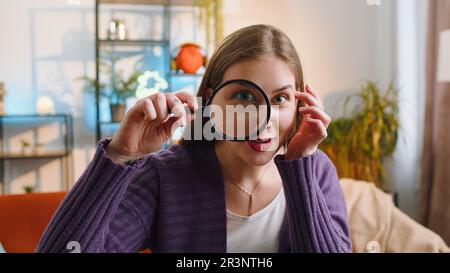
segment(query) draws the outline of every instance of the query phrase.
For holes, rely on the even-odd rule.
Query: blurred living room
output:
[[[1,0],[0,5],[0,170],[0,253],[53,252],[58,244],[50,233],[62,232],[61,224],[75,225],[74,221],[61,222],[63,211],[75,219],[83,218],[73,207],[81,203],[70,203],[87,185],[68,193],[94,169],[92,160],[98,157],[102,141],[115,137],[129,110],[150,96],[181,92],[196,96],[215,52],[227,36],[248,26],[261,25],[273,26],[287,35],[297,51],[303,71],[303,81],[319,95],[313,102],[323,103],[323,110],[332,118],[326,129],[327,136],[318,145],[335,166],[345,203],[352,253],[430,253],[450,252],[450,87],[450,0],[61,0]],[[180,142],[184,129],[181,125],[154,154],[169,149]],[[239,195],[240,200],[249,200],[251,213],[253,194],[232,185],[224,188]],[[63,246],[64,252],[84,252],[76,241]],[[173,249],[163,242],[144,251],[154,252]],[[160,201],[169,203],[170,195],[161,181]],[[128,252],[129,248],[105,248],[100,252]],[[257,191],[254,197],[255,207],[260,205]],[[64,201],[59,217],[55,213]],[[102,242],[108,247],[116,242]],[[124,160],[123,167],[133,163]],[[158,221],[166,223],[160,214]],[[86,252],[98,252],[93,247]],[[291,204],[287,193],[288,209]],[[129,201],[130,206],[140,204]]]

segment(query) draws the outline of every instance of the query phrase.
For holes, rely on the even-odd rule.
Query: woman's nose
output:
[[[265,126],[264,132],[270,133],[272,132],[273,124],[272,120],[268,120],[270,121],[268,122],[266,128]]]

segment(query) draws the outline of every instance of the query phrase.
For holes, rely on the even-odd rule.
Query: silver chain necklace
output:
[[[251,216],[253,212],[253,194],[254,192],[261,183],[266,173],[269,168],[266,168],[263,173],[261,177],[254,187],[251,191],[249,191],[237,183],[233,181],[231,181],[232,184],[245,193],[249,196],[249,214],[247,215]]]

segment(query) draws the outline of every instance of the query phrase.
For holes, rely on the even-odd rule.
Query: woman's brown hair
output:
[[[267,55],[276,57],[288,64],[295,75],[296,83],[296,89],[304,93],[304,83],[302,66],[297,52],[291,40],[280,30],[274,26],[259,24],[245,27],[234,32],[225,38],[218,47],[212,56],[207,66],[205,73],[198,90],[197,97],[202,97],[202,104],[203,106],[208,98],[207,90],[211,88],[213,89],[221,84],[223,76],[228,68],[237,63],[252,59],[256,59]],[[197,140],[182,139],[179,144],[187,146],[191,144]],[[296,127],[298,127],[300,119],[298,114]],[[188,126],[187,131],[194,126]]]

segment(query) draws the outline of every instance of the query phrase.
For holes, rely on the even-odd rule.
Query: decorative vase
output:
[[[126,40],[128,37],[128,32],[125,24],[122,20],[115,18],[114,18],[110,21],[108,31],[108,39],[113,40]]]
[[[206,64],[206,54],[199,45],[192,43],[187,43],[178,47],[177,50],[178,51],[174,60],[173,68],[178,71],[178,70],[182,70],[186,74],[195,74],[200,68]]]

